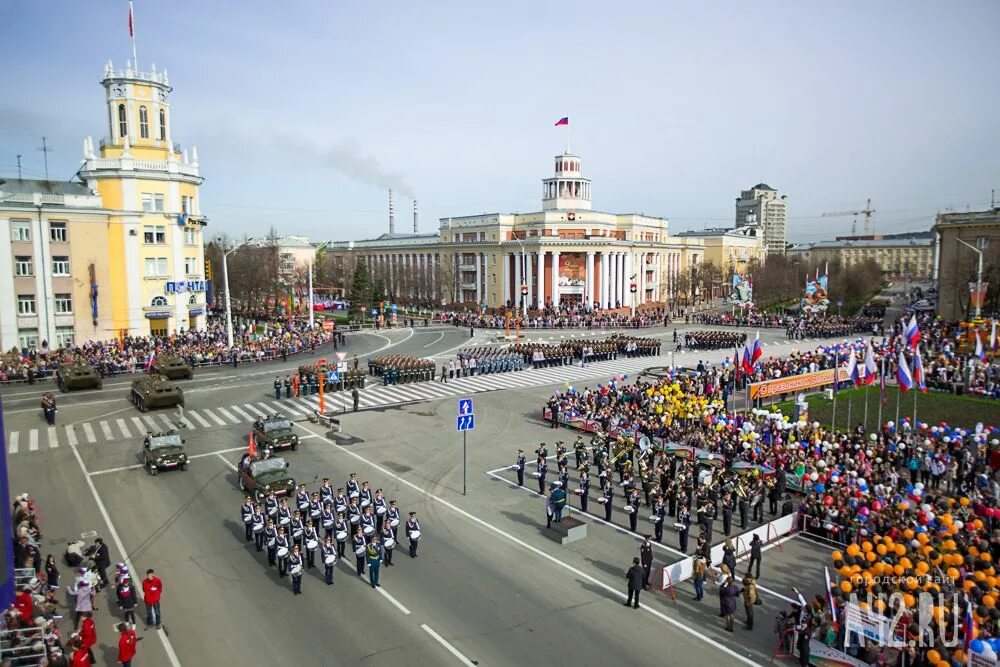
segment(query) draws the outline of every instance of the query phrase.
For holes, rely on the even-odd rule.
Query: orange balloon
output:
[[[868,552],[872,551],[873,547],[872,543],[868,541],[864,541],[861,546],[863,551]]]
[[[877,553],[880,555],[885,555],[887,552],[887,546],[884,544],[878,544],[876,548]]]
[[[904,536],[907,540],[911,540],[914,538],[914,534],[915,534],[913,530],[909,528],[908,528],[904,530]]]
[[[840,589],[845,593],[850,593],[852,589],[851,583],[847,581],[842,581],[840,584]]]
[[[970,500],[966,497],[962,497],[961,499],[960,497],[959,503],[964,507],[968,506],[970,504]]]
[[[973,525],[976,530],[982,530],[984,524],[983,523],[981,519],[976,519],[973,521]]]
[[[947,569],[946,573],[951,580],[957,581],[959,577],[959,573],[958,569],[954,567],[951,567]]]
[[[866,560],[869,562],[874,562],[877,560],[878,556],[875,552],[869,551],[868,551],[865,556]],[[882,547],[882,545],[878,546]]]
[[[833,551],[832,554],[832,560],[836,561],[841,560],[843,560],[843,554],[839,551]]]
[[[897,564],[893,566],[893,570],[894,574],[898,577],[903,575],[904,573],[904,569],[902,565],[898,564]]]
[[[967,549],[968,553],[973,556],[977,556],[979,553],[978,548],[974,546],[969,546]]]
[[[895,547],[895,554],[898,556],[902,556],[906,554],[906,547],[902,544],[896,544]]]
[[[983,604],[988,608],[993,608],[996,603],[996,598],[992,595],[983,595]]]
[[[850,544],[847,548],[847,554],[855,557],[859,555],[860,551],[860,547],[856,544]]]
[[[909,608],[914,607],[915,603],[915,599],[913,595],[907,593],[903,595],[903,601],[905,606]]]
[[[934,664],[936,664],[941,661],[941,657],[939,652],[934,649],[928,650],[927,656],[928,660]]]
[[[926,533],[920,533],[917,538],[919,543],[922,545],[927,543],[929,539]]]
[[[980,554],[980,558],[985,561],[990,562],[992,557],[990,553],[988,552],[984,552]]]

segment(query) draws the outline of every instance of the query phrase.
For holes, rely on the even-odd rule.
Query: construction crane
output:
[[[868,236],[872,234],[871,221],[871,216],[875,211],[871,206],[871,201],[869,197],[866,202],[866,207],[861,210],[854,210],[835,212],[829,212],[821,214],[821,217],[833,217],[854,216],[865,215],[864,228],[864,235]],[[856,229],[856,219],[852,226],[852,235],[855,235]]]

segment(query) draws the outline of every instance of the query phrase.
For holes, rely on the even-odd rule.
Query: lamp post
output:
[[[514,238],[518,243],[521,249],[520,264],[520,269],[519,273],[521,277],[521,284],[517,286],[519,297],[520,308],[523,317],[525,313],[525,304],[526,292],[522,287],[526,284],[527,274],[527,265],[525,259],[526,258],[524,245],[522,241],[519,237],[515,236]]]
[[[309,321],[309,326],[311,330],[314,326],[314,302],[313,279],[313,268],[314,258],[316,254],[324,249],[329,243],[328,241],[321,244],[314,249],[313,253],[309,258],[308,291]]]
[[[982,291],[983,254],[981,248],[977,247],[983,245],[983,239],[976,239],[976,247],[960,238],[956,238],[957,241],[977,253],[978,257],[977,279],[975,320],[981,319]]]
[[[231,309],[231,298],[230,285],[228,277],[228,265],[227,261],[229,255],[252,241],[254,237],[250,236],[243,241],[226,252],[223,247],[223,276],[225,284],[225,299],[226,325],[228,346],[232,348],[234,344]]]

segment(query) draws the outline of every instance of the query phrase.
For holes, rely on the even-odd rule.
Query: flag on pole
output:
[[[887,391],[886,372],[885,373],[886,360],[883,356],[881,364],[881,373],[879,381],[880,385],[880,392],[882,405],[887,405],[888,401]],[[900,351],[901,355],[902,351]]]
[[[904,338],[911,348],[915,350],[920,342],[921,336],[914,313],[904,331]]]
[[[134,38],[134,27],[133,8],[133,4],[130,0],[129,7],[129,13],[128,22],[130,38]]]
[[[972,613],[972,606],[966,594],[966,608],[963,621],[964,646],[966,651],[968,651],[975,631],[975,625]]]
[[[854,349],[852,348],[848,357],[846,370],[849,380],[854,383],[855,387],[860,386],[861,380],[859,375],[856,355]]]
[[[991,327],[991,332],[989,341],[989,345],[991,350],[996,351],[1000,345],[1000,341],[998,341],[997,329],[998,325],[997,321],[993,320]]]
[[[733,360],[735,371],[735,382],[738,384],[741,378],[741,366],[738,349],[734,346],[734,353]]]
[[[900,348],[898,359],[896,375],[900,393],[904,393],[913,387],[913,377],[907,363],[903,350]]]
[[[865,384],[870,385],[874,382],[878,373],[878,367],[876,364],[874,357],[874,352],[871,343],[869,339],[864,366],[864,375],[863,380]]]
[[[744,371],[749,375],[752,374],[753,370],[749,348],[746,346],[744,347],[742,363]]]
[[[568,126],[569,124],[569,119],[568,117],[564,117],[556,121],[554,125],[557,126]]]
[[[831,583],[829,575],[828,568],[824,566],[825,581],[826,585],[827,600],[831,609],[832,617],[835,622],[838,618],[835,598],[832,592]]]
[[[151,369],[156,360],[157,356],[156,350],[154,350],[147,361],[146,368],[146,372],[151,374]]]
[[[913,374],[915,382],[916,381],[918,389],[923,393],[927,393],[927,388],[925,382],[925,373],[922,364],[922,359],[918,350],[915,356]]]
[[[975,355],[980,362],[986,364],[988,361],[986,353],[978,330],[975,332],[976,342]]]
[[[839,366],[840,358],[840,349],[838,348],[835,353],[836,355],[836,359],[834,368],[833,389],[834,393],[839,392],[839,378],[840,364]]]
[[[761,345],[759,339],[759,331],[758,331],[755,338],[753,345],[751,349],[751,362],[754,367],[757,363],[762,356],[762,350]]]

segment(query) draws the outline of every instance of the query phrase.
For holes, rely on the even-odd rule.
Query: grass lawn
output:
[[[912,390],[899,396],[899,418],[914,416],[914,396],[916,396],[916,415],[918,420],[932,425],[943,421],[959,427],[974,427],[978,421],[986,425],[1000,425],[1000,401],[933,391],[925,394]],[[867,388],[853,388],[838,392],[836,400],[836,427],[842,430],[863,423],[868,432],[879,427],[878,418],[880,399],[880,391],[877,384]],[[821,393],[805,398],[809,404],[809,419],[828,426],[833,417],[833,401],[826,399]],[[887,403],[882,408],[882,423],[895,419],[898,391],[890,386],[887,390]],[[793,414],[793,401],[775,404],[786,414]],[[864,418],[866,397],[867,401],[867,422]],[[850,424],[847,416],[850,409]]]

